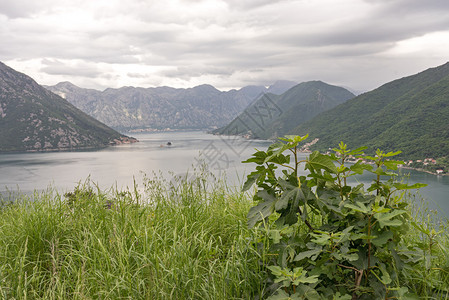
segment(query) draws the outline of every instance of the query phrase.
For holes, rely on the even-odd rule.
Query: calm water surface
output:
[[[144,174],[150,175],[154,172],[161,172],[169,179],[175,174],[184,174],[197,166],[203,161],[209,165],[208,169],[219,176],[225,173],[231,183],[236,184],[243,181],[242,177],[252,171],[254,164],[241,164],[241,160],[245,160],[253,153],[255,148],[264,149],[271,143],[266,141],[250,141],[234,137],[223,137],[211,135],[201,132],[162,132],[131,134],[141,141],[134,144],[111,147],[97,151],[6,154],[0,154],[0,194],[8,190],[13,191],[30,192],[34,190],[41,190],[51,186],[63,192],[73,190],[77,183],[88,178],[99,184],[100,188],[105,189],[116,186],[120,189],[133,186],[134,177],[139,184]],[[411,170],[403,170],[409,176],[406,180],[410,183],[420,182],[428,184],[427,188],[422,188],[419,192],[428,203],[429,208],[436,210],[443,216],[449,216],[449,176],[438,176]],[[361,182],[368,182],[371,178],[366,176],[356,179]],[[168,146],[169,141],[172,145]]]
[[[265,149],[270,143],[266,141],[249,141],[234,137],[221,137],[199,132],[163,132],[159,133],[147,133],[131,134],[141,142],[128,145],[122,145],[94,151],[35,153],[7,154],[0,154],[0,191],[21,189],[21,191],[28,192],[37,189],[44,189],[50,185],[59,190],[72,190],[79,181],[83,181],[89,177],[94,182],[98,183],[101,188],[120,187],[132,187],[134,177],[138,181],[145,174],[149,175],[159,171],[168,176],[172,174],[183,174],[200,165],[202,160],[209,164],[209,170],[218,176],[225,173],[233,178],[237,178],[237,174],[243,174],[246,169],[250,170],[251,166],[240,163],[246,159],[254,152],[254,148]],[[166,145],[170,142],[171,146]]]

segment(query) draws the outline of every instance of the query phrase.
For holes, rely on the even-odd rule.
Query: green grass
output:
[[[417,261],[412,269],[403,269],[401,281],[411,291],[416,294],[422,299],[449,299],[449,223],[447,219],[443,219],[438,215],[437,211],[429,210],[423,199],[419,193],[409,193],[404,200],[410,202],[410,207],[411,223],[416,223],[416,227],[412,224],[408,233],[404,238],[403,249],[413,252]],[[416,228],[421,226],[422,232]]]
[[[49,191],[19,200],[13,205],[5,206],[0,212],[0,299],[250,299],[261,291],[264,272],[259,264],[260,256],[253,246],[253,232],[246,228],[246,215],[251,203],[243,193],[229,191],[223,184],[216,184],[205,191],[201,183],[171,185],[163,180],[146,180],[144,190],[102,192],[88,184],[80,185],[67,197]]]
[[[17,199],[15,203],[3,206],[0,210],[0,299],[253,299],[259,295],[266,295],[265,280],[269,274],[264,267],[269,231],[262,228],[249,230],[246,225],[246,214],[253,204],[248,195],[231,189],[210,179],[205,180],[168,182],[161,178],[151,179],[145,178],[142,185],[126,191],[102,191],[89,182],[79,185],[69,194],[65,196],[51,190]],[[417,260],[412,269],[403,270],[400,282],[412,292],[419,295],[421,299],[448,299],[449,275],[449,248],[448,223],[440,220],[420,205],[413,209],[412,221],[431,228],[435,225],[439,226],[433,239],[411,227],[403,246],[416,253]]]

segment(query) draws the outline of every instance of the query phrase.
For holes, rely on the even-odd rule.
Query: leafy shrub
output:
[[[249,174],[243,190],[247,190],[254,184],[258,187],[254,197],[258,204],[250,209],[248,216],[249,227],[257,226],[268,238],[269,260],[267,264],[271,274],[267,280],[270,292],[269,299],[414,299],[415,295],[400,281],[402,271],[412,269],[423,260],[423,256],[402,244],[405,234],[412,228],[406,202],[402,200],[404,191],[425,186],[421,184],[410,185],[396,181],[394,172],[402,162],[389,159],[399,153],[377,151],[375,156],[363,155],[364,147],[350,151],[343,142],[329,155],[312,152],[307,159],[301,161],[298,156],[299,144],[308,136],[287,136],[264,151],[258,151],[244,163],[257,163],[256,170]],[[374,173],[374,180],[367,189],[363,184],[352,186],[347,183],[347,178],[364,172]],[[299,176],[298,170],[302,163],[309,172],[308,176]],[[359,161],[350,165],[344,163],[350,155]],[[418,230],[424,229],[413,223]],[[437,232],[430,232],[433,238]],[[427,247],[424,242],[423,249]]]

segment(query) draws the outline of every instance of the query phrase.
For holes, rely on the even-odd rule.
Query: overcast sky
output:
[[[386,82],[446,63],[449,59],[449,0],[299,0],[295,1],[251,0],[10,0],[0,0],[0,61],[31,76],[41,84],[53,85],[61,81],[69,81],[81,87],[101,89],[109,87],[133,86],[148,87],[160,86],[189,87],[208,83],[222,90],[254,84],[268,85],[279,79],[298,81],[320,80],[360,91],[371,90]]]

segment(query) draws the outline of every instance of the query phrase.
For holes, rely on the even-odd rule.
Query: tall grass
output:
[[[5,299],[250,299],[261,292],[264,272],[259,262],[261,257],[253,245],[253,232],[246,227],[246,215],[251,203],[243,193],[231,191],[219,183],[207,188],[203,181],[189,182],[178,180],[175,184],[158,179],[145,179],[143,192],[138,189],[123,191],[101,191],[90,183],[81,184],[65,196],[51,190],[18,200],[15,204],[3,207],[0,212],[0,298]]]
[[[449,223],[447,218],[442,218],[437,211],[430,210],[419,192],[406,194],[405,200],[410,204],[410,213],[411,219],[409,232],[404,238],[403,248],[402,250],[413,254],[414,258],[414,268],[402,270],[402,277],[401,281],[406,285],[408,289],[420,297],[420,299],[449,299]]]
[[[189,181],[184,178],[169,182],[160,177],[144,178],[142,186],[135,185],[131,190],[118,191],[114,189],[103,191],[90,182],[81,183],[70,193],[63,195],[51,190],[17,198],[14,204],[8,203],[0,208],[0,299],[252,299],[265,294],[264,283],[267,277],[264,262],[269,255],[268,250],[269,230],[262,228],[251,230],[246,226],[247,212],[253,204],[246,195],[212,179],[200,177]],[[443,222],[421,204],[411,207],[411,222],[428,230],[430,234],[426,234],[410,225],[410,231],[404,239],[402,251],[413,253],[416,259],[412,269],[402,269],[400,283],[422,299],[449,299],[449,241],[447,220]],[[406,198],[413,203],[417,203],[419,198],[412,200],[410,195]]]

